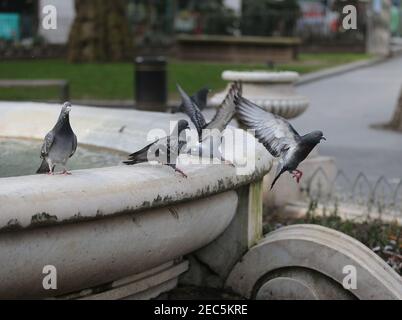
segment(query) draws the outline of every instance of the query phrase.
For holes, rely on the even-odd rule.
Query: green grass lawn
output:
[[[62,60],[37,60],[33,61],[10,61],[0,62],[0,79],[66,79],[70,81],[71,87],[71,100],[90,99],[120,100],[133,99],[134,77],[134,67],[132,63],[80,64],[72,64]],[[269,70],[267,66],[262,64],[233,64],[202,62],[186,62],[171,60],[168,67],[169,75],[169,92],[170,98],[177,98],[175,84],[180,83],[187,91],[192,92],[206,85],[215,92],[220,90],[225,86],[225,82],[221,79],[221,73],[225,70],[252,70],[256,69]],[[356,53],[326,53],[322,54],[301,54],[298,61],[275,66],[275,70],[289,70],[296,71],[302,74],[346,63],[369,58],[369,55]],[[28,88],[14,88],[10,89],[0,88],[0,100],[45,100],[58,98],[58,90],[54,88],[40,88],[36,89]]]

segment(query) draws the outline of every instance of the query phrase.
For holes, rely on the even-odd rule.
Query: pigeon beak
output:
[[[324,137],[321,138],[321,139],[326,141],[328,140]]]

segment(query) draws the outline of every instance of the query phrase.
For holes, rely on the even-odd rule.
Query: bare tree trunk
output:
[[[388,125],[388,127],[398,131],[402,131],[402,88],[401,88],[397,105],[394,112],[393,117],[391,121]]]
[[[76,13],[76,17],[70,32],[68,51],[68,59],[72,62],[95,62],[118,61],[130,59],[133,53],[133,39],[130,34],[128,21],[125,12],[125,1],[121,0],[75,0]]]

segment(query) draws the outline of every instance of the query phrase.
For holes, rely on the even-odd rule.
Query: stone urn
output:
[[[224,71],[222,75],[223,79],[230,82],[228,86],[224,91],[213,96],[209,102],[210,106],[215,107],[219,106],[225,97],[229,89],[231,82],[237,81],[241,81],[243,86],[243,96],[262,107],[268,111],[288,119],[297,117],[305,111],[309,104],[309,99],[297,93],[294,87],[294,83],[299,79],[299,73],[287,71],[281,72],[251,71]]]

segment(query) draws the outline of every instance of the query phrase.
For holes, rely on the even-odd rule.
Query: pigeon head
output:
[[[62,107],[58,120],[54,128],[56,130],[66,130],[64,129],[70,130],[71,128],[69,118],[69,113],[71,109],[71,105],[69,102],[65,102]]]
[[[317,144],[321,142],[321,140],[325,140],[326,142],[326,138],[324,136],[322,131],[313,131],[305,136],[305,140],[312,144]]]
[[[210,89],[205,87],[204,87],[196,93],[195,97],[194,98],[196,99],[194,99],[198,106],[202,109],[204,108],[207,101],[208,94],[210,93]]]
[[[71,104],[69,102],[65,102],[62,107],[60,115],[60,119],[68,119],[69,113],[71,110]]]
[[[188,122],[185,120],[179,120],[177,127],[178,125],[178,132],[179,134],[183,131],[187,129],[190,129]]]
[[[201,89],[200,89],[198,93],[198,95],[206,98],[210,92],[211,90],[209,88],[205,87]]]

